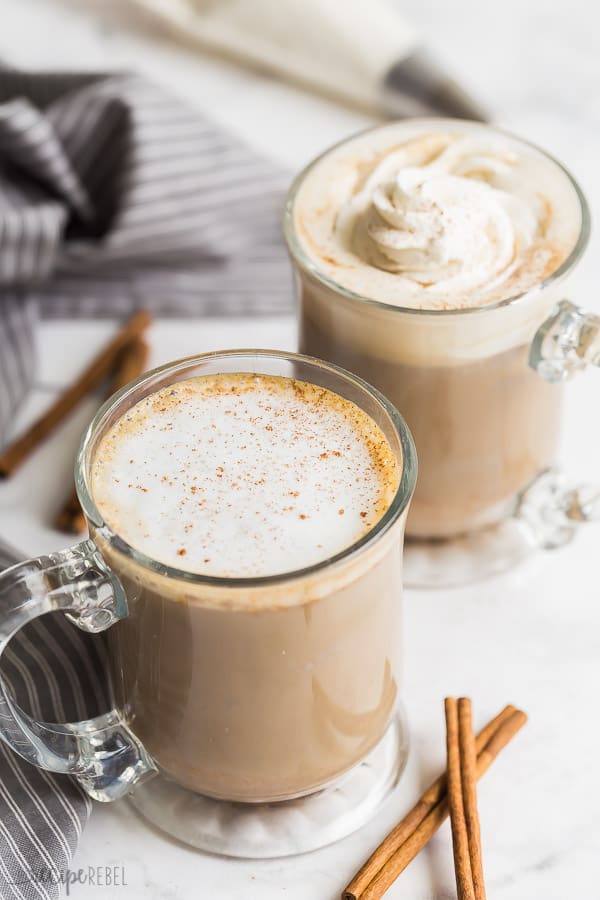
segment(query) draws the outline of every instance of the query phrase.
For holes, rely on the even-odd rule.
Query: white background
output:
[[[188,850],[145,826],[125,803],[96,807],[73,865],[124,865],[128,888],[73,888],[73,900],[150,897],[154,900],[234,898],[253,900],[334,900],[356,868],[443,765],[443,695],[466,693],[474,698],[477,722],[486,720],[508,701],[524,707],[531,717],[528,725],[480,784],[480,804],[488,894],[494,900],[594,900],[600,896],[600,777],[598,773],[600,662],[599,559],[600,527],[591,526],[566,550],[542,555],[510,575],[466,589],[443,592],[406,592],[406,699],[414,747],[403,783],[376,820],[339,844],[299,858],[261,862],[224,860]],[[599,11],[587,0],[559,4],[548,0],[505,0],[498,2],[403,0],[405,15],[426,34],[430,48],[492,109],[498,122],[551,149],[577,176],[588,195],[593,213],[600,209],[600,63],[598,59]],[[231,65],[178,52],[151,38],[133,39],[123,28],[99,22],[72,3],[49,0],[0,0],[0,60],[23,66],[103,69],[136,66],[166,84],[293,171],[331,142],[373,121],[364,116]],[[77,438],[96,405],[92,398],[7,483],[0,485],[0,534],[30,554],[64,547],[66,538],[47,525],[68,488]],[[265,320],[160,321],[152,328],[152,365],[191,353],[239,345],[295,347],[294,322],[286,318]],[[40,366],[37,386],[14,429],[21,428],[78,370],[114,328],[111,322],[56,322],[40,327]],[[600,373],[593,372],[569,386],[563,458],[578,479],[599,476]],[[390,900],[440,900],[454,896],[449,830],[446,825],[388,893]],[[598,239],[596,235],[574,281],[574,300],[597,305]]]

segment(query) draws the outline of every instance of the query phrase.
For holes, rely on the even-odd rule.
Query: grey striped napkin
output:
[[[34,366],[33,331],[35,316],[123,316],[141,305],[160,315],[279,313],[291,305],[290,275],[279,227],[280,210],[287,179],[282,172],[155,85],[135,75],[26,74],[3,68],[0,72],[0,445],[8,420],[30,382]]]
[[[0,897],[4,900],[54,900],[59,896],[61,884],[68,878],[68,868],[91,811],[91,802],[74,779],[45,772],[25,762],[0,741]],[[11,688],[19,705],[38,719],[53,722],[75,721],[94,716],[110,708],[104,645],[100,637],[85,634],[69,623],[63,615],[56,613],[31,622],[12,640],[2,656],[0,675]],[[17,561],[14,551],[0,543],[0,570]]]

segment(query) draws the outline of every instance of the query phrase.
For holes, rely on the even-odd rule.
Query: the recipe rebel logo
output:
[[[47,866],[34,871],[26,872],[6,883],[15,886],[31,883],[42,885],[60,885],[65,890],[65,895],[69,896],[74,885],[85,885],[101,889],[106,888],[114,889],[128,886],[125,868],[117,865],[89,866],[77,869],[51,867]]]

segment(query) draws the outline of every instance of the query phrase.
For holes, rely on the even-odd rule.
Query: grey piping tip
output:
[[[383,83],[382,105],[386,115],[393,118],[409,116],[436,115],[485,122],[489,121],[489,113],[456,82],[443,72],[438,65],[424,49],[418,47],[410,56],[395,64],[388,72]]]

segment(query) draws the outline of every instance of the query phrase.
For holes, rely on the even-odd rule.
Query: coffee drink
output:
[[[90,461],[90,492],[103,521],[119,538],[121,548],[103,539],[102,528],[91,527],[93,538],[125,587],[130,614],[110,630],[117,696],[131,727],[163,774],[185,787],[213,797],[239,801],[264,801],[303,795],[325,785],[360,761],[381,739],[392,716],[399,690],[400,566],[404,512],[376,540],[371,538],[397,501],[404,461],[377,422],[353,401],[326,388],[290,377],[236,372],[201,375],[170,383],[139,400],[105,430]]]
[[[530,145],[483,125],[447,120],[415,120],[385,126],[352,138],[322,155],[298,178],[290,194],[286,215],[286,237],[296,269],[300,308],[300,345],[303,352],[338,363],[378,387],[401,411],[413,433],[419,455],[419,476],[406,533],[419,538],[448,538],[497,522],[511,511],[520,492],[555,459],[560,411],[560,387],[544,382],[527,363],[532,336],[560,297],[557,286],[582,231],[582,204],[575,185],[558,163]]]

